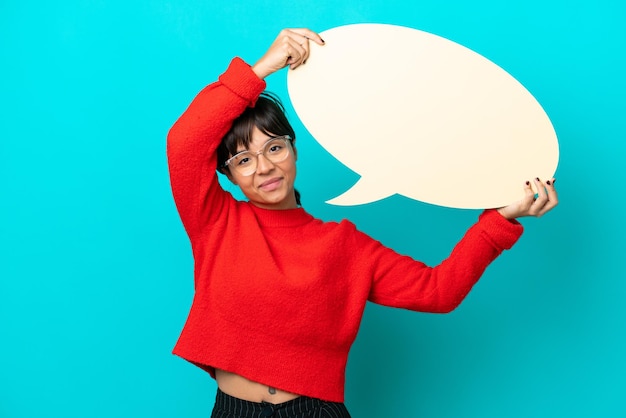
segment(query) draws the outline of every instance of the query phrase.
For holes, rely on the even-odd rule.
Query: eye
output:
[[[250,163],[251,159],[251,158],[246,156],[237,160],[237,165],[242,166],[244,166]]]
[[[245,166],[250,164],[252,159],[249,152],[241,152],[233,157],[233,164],[236,166]]]
[[[284,147],[284,143],[283,145],[282,141],[276,141],[269,144],[268,145],[268,152],[272,154],[280,152]]]

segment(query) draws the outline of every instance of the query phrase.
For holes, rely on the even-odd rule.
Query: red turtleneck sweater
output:
[[[246,202],[237,201],[220,187],[216,173],[216,149],[235,119],[249,106],[253,106],[265,85],[241,59],[235,58],[220,79],[201,91],[169,132],[167,148],[173,194],[182,221],[190,239],[195,263],[195,293],[188,319],[173,352],[213,374],[215,368],[223,369],[272,387],[329,401],[343,402],[345,370],[349,350],[356,336],[367,301],[424,312],[449,312],[460,303],[491,261],[514,244],[522,232],[521,224],[506,220],[495,211],[485,211],[455,247],[449,257],[436,267],[430,267],[409,257],[400,255],[359,231],[348,221],[323,223],[300,208],[289,210],[264,210]]]

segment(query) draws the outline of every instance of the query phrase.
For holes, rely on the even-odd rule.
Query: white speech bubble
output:
[[[487,208],[504,206],[522,198],[524,182],[537,177],[548,179],[555,173],[559,154],[557,138],[550,120],[536,99],[513,77],[494,63],[467,48],[444,38],[411,28],[381,24],[357,24],[333,28],[321,33],[327,45],[319,46],[311,42],[311,54],[306,64],[288,73],[288,90],[294,109],[308,130],[323,147],[362,178],[347,192],[327,202],[336,205],[356,205],[376,201],[397,193],[424,202],[456,208]]]

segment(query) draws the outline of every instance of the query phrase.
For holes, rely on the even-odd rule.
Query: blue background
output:
[[[305,26],[321,31],[343,24],[368,22],[404,25],[449,38],[487,57],[516,77],[541,103],[552,120],[560,141],[561,159],[557,174],[561,205],[544,218],[523,220],[527,231],[515,248],[496,261],[459,309],[448,315],[431,315],[369,305],[348,365],[346,401],[354,417],[626,417],[626,319],[623,259],[624,201],[626,3],[620,0],[568,1],[467,1],[301,0],[256,2],[181,0],[27,2],[3,0],[0,4],[0,186],[0,417],[209,417],[216,385],[205,373],[169,353],[188,313],[193,290],[191,252],[170,194],[165,154],[165,133],[196,93],[220,74],[235,54],[254,63],[283,27]],[[305,208],[322,219],[350,218],[363,230],[391,247],[429,263],[439,263],[479,213],[442,208],[398,197],[358,207],[334,207],[323,203],[351,186],[357,177],[320,147],[297,120],[286,95],[286,72],[269,77],[269,88],[284,97],[299,136],[299,187]]]

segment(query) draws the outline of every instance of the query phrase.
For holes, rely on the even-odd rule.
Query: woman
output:
[[[357,230],[351,222],[321,222],[300,208],[299,196],[294,187],[297,153],[294,133],[279,102],[270,95],[262,95],[267,76],[288,66],[293,70],[308,60],[310,42],[325,45],[319,35],[307,29],[283,30],[264,55],[253,67],[236,57],[218,80],[201,91],[168,134],[168,157],[173,193],[181,219],[190,239],[195,262],[195,295],[188,319],[173,352],[207,371],[217,380],[218,392],[212,416],[349,417],[343,402],[345,367],[349,350],[356,336],[366,301],[423,312],[449,312],[460,303],[491,261],[517,241],[523,228],[514,218],[525,216],[542,216],[558,203],[553,181],[534,180],[538,193],[536,197],[527,181],[525,199],[504,208],[484,211],[443,263],[433,268],[395,252]],[[216,168],[240,187],[248,202],[237,201],[218,184]]]

